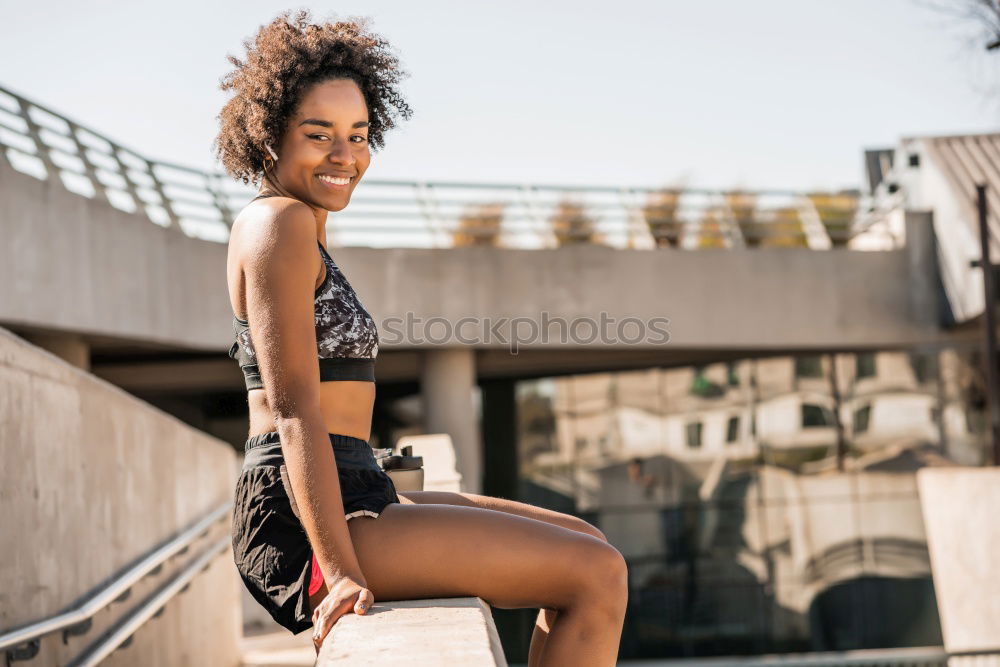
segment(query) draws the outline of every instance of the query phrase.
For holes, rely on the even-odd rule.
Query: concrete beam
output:
[[[81,336],[73,334],[34,334],[24,337],[27,341],[55,355],[70,364],[83,370],[90,370],[91,363],[90,358],[90,346]]]

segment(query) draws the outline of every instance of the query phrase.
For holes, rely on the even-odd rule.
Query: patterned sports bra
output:
[[[326,275],[320,287],[315,290],[314,305],[314,318],[319,359],[320,381],[353,380],[375,382],[374,369],[379,340],[376,324],[341,271],[321,243],[316,240],[326,268]],[[249,322],[234,316],[233,323],[236,339],[229,351],[229,356],[237,361],[244,375],[247,390],[263,388],[254,345],[250,335]],[[253,199],[277,195],[263,194]]]

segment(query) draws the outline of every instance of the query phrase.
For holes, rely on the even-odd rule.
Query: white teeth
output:
[[[349,178],[340,178],[330,177],[323,175],[318,175],[318,178],[328,183],[339,185],[346,185],[350,183],[351,179]]]

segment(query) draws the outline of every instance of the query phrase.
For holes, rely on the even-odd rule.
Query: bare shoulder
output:
[[[239,214],[233,224],[230,241],[230,254],[235,254],[242,265],[258,262],[268,256],[274,259],[284,259],[303,258],[302,253],[312,252],[316,237],[315,217],[311,208],[297,199],[286,197],[271,197],[250,203]]]

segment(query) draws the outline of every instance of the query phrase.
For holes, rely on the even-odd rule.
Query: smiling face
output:
[[[353,191],[367,169],[371,159],[368,138],[368,110],[361,90],[352,79],[335,79],[315,84],[304,93],[297,110],[290,120],[279,147],[275,147],[279,158],[269,173],[291,195],[310,205],[329,211],[339,211],[346,207]]]

